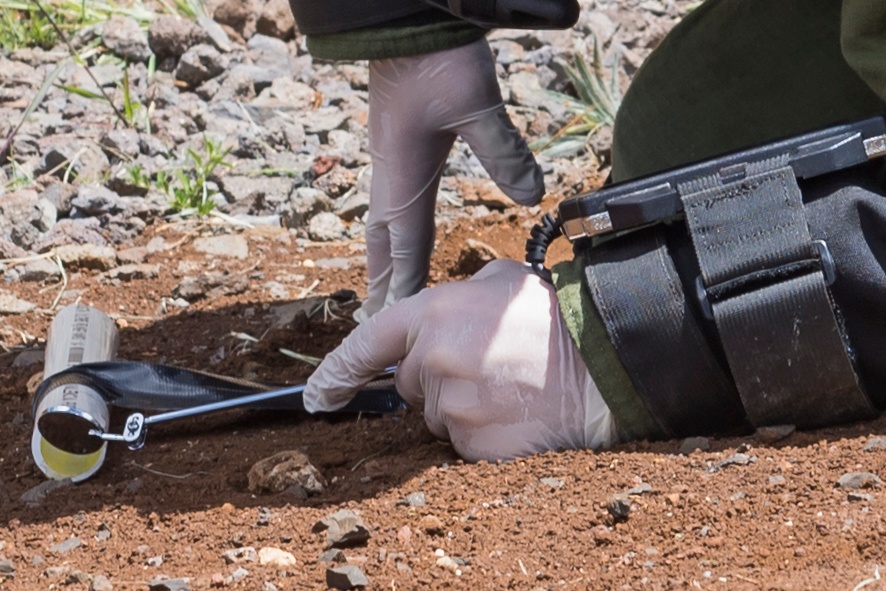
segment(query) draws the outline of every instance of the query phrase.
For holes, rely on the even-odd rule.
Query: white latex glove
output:
[[[396,389],[410,406],[423,408],[426,424],[435,436],[451,442],[457,453],[467,461],[508,459],[546,450],[605,447],[616,441],[615,423],[569,335],[560,314],[554,289],[517,261],[493,261],[470,280],[427,289],[390,307],[361,324],[324,360],[307,382],[304,398],[310,412],[335,410],[347,404],[355,391],[387,367],[399,363],[395,376]]]
[[[545,193],[543,174],[520,132],[512,123],[504,107],[491,51],[485,38],[469,44],[440,52],[370,62],[369,95],[369,138],[372,161],[372,178],[366,230],[369,287],[367,299],[354,318],[361,321],[399,300],[414,294],[426,286],[435,235],[435,205],[440,178],[454,141],[461,136],[502,191],[520,205],[536,205]]]

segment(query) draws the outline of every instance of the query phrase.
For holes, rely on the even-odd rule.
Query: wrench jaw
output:
[[[137,450],[143,447],[145,443],[147,432],[147,423],[143,414],[137,412],[130,415],[127,420],[123,435],[123,440],[127,443],[130,450]]]
[[[129,415],[122,433],[118,434],[109,433],[96,429],[91,429],[88,434],[104,441],[127,443],[130,450],[137,450],[144,446],[147,434],[146,429],[147,425],[147,421],[143,414],[137,412]]]

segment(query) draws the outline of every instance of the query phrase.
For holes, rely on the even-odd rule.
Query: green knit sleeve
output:
[[[666,435],[637,393],[613,346],[610,342],[602,321],[582,280],[583,268],[580,257],[573,260],[556,264],[553,269],[553,274],[560,310],[568,330],[605,402],[615,417],[621,436],[629,440],[652,439],[663,439]]]
[[[308,35],[307,46],[309,52],[315,58],[331,60],[370,60],[396,58],[429,53],[455,48],[479,40],[487,34],[487,30],[461,20],[444,20],[436,23],[414,26],[376,27],[323,35]]]
[[[886,3],[882,0],[843,0],[841,15],[841,47],[844,58],[853,70],[878,94],[881,99],[886,100]]]

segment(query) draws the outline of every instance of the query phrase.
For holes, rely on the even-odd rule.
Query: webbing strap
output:
[[[731,371],[749,419],[754,425],[791,424],[806,428],[872,417],[876,414],[857,378],[847,344],[825,281],[827,247],[814,243],[808,229],[800,190],[785,156],[694,180],[679,186],[687,222],[701,271],[699,290],[703,305],[714,318]]]
[[[728,372],[716,358],[691,310],[664,238],[664,230],[659,226],[649,231],[635,232],[595,246],[585,252],[588,287],[611,340],[640,397],[670,437],[698,434],[702,428],[710,433],[728,431],[746,425],[740,400]]]

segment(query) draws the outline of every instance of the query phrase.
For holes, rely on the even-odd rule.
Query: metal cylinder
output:
[[[47,477],[59,480],[69,478],[77,483],[94,475],[104,462],[108,444],[97,437],[88,446],[79,448],[78,453],[71,452],[71,445],[63,445],[64,449],[50,443],[38,427],[53,430],[51,439],[57,443],[69,432],[72,438],[80,438],[85,429],[95,429],[105,432],[109,425],[109,411],[107,403],[96,391],[82,384],[65,384],[45,393],[35,404],[34,429],[32,434],[31,449],[36,464]],[[97,309],[83,304],[73,304],[62,309],[53,320],[47,338],[44,365],[44,379],[72,366],[84,363],[112,360],[116,354],[118,342],[117,329],[112,319]]]

